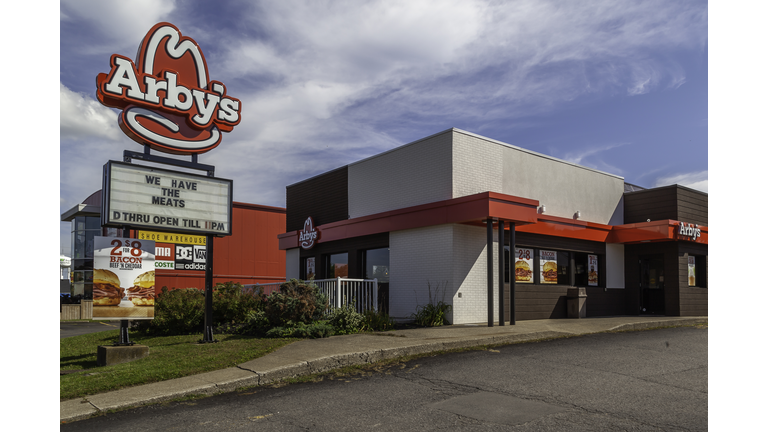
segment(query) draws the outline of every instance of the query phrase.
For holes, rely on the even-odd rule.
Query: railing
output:
[[[371,310],[378,311],[378,283],[377,279],[368,280],[362,279],[334,278],[335,279],[311,280],[304,281],[308,283],[312,282],[318,287],[321,292],[327,296],[330,307],[339,307],[349,304],[353,304],[357,312],[361,313],[367,310]],[[263,288],[265,294],[269,294],[273,292],[278,291],[283,282],[277,283],[253,284],[244,285],[244,288]]]

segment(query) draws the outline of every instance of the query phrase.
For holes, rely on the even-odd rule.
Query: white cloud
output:
[[[102,138],[116,141],[121,134],[116,121],[117,116],[116,112],[102,105],[97,101],[84,95],[73,92],[60,83],[60,139]]]
[[[129,1],[115,0],[61,0],[61,21],[70,21],[76,19],[83,20],[98,28],[104,40],[83,48],[90,51],[100,51],[112,49],[116,46],[135,50],[138,42],[154,24],[164,20],[175,8],[175,0],[133,0]]]
[[[265,5],[248,18],[271,39],[245,40],[236,45],[221,47],[227,50],[220,80],[263,78],[265,85],[254,88],[252,97],[260,114],[268,110],[272,118],[289,115],[297,118],[331,120],[339,113],[366,120],[393,120],[392,115],[417,114],[405,118],[410,121],[434,114],[443,118],[456,116],[474,121],[504,121],[519,115],[539,113],[585,95],[599,93],[639,95],[663,88],[674,88],[685,82],[685,71],[671,59],[652,57],[658,48],[704,47],[707,29],[706,6],[688,3],[652,1],[624,3],[543,2],[537,1],[502,2],[458,1],[436,8],[432,2],[373,1],[364,3],[284,2]],[[355,113],[345,111],[355,106]],[[492,73],[493,80],[484,79]]]
[[[708,193],[708,170],[678,174],[662,177],[657,179],[654,187],[676,184]]]
[[[628,145],[630,143],[616,143],[599,146],[595,146],[584,149],[578,149],[568,153],[563,156],[562,159],[580,165],[603,171],[611,174],[620,175],[624,174],[621,168],[609,164],[604,161],[601,155],[613,149]]]
[[[155,22],[169,20],[202,45],[212,79],[224,82],[230,95],[243,101],[243,120],[215,151],[200,156],[200,162],[216,165],[218,176],[235,179],[234,200],[284,207],[286,185],[454,126],[476,131],[524,128],[539,120],[533,116],[562,108],[563,103],[586,97],[629,96],[676,88],[686,83],[686,72],[675,58],[674,51],[704,50],[707,42],[707,2],[667,1],[616,2],[612,0],[583,2],[533,0],[501,1],[354,1],[228,2],[225,7],[242,13],[228,17],[191,9],[181,2],[152,0],[134,1],[62,0],[60,4],[62,82],[60,93],[61,206],[64,211],[100,188],[101,166],[108,160],[121,158],[122,149],[140,149],[117,128],[116,112],[99,104],[91,95],[78,94],[70,89],[92,92],[92,80],[98,72],[107,72],[109,54],[117,53],[133,58],[138,43]],[[621,176],[622,170],[607,163],[609,152],[625,143],[614,143],[567,153],[563,159]],[[692,173],[659,179],[657,185],[677,183],[707,191],[707,174]]]

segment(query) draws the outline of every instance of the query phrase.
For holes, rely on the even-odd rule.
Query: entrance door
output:
[[[665,313],[664,290],[664,270],[663,255],[657,255],[655,256],[641,257],[639,262],[640,270],[641,311],[641,314],[655,314],[662,315]]]

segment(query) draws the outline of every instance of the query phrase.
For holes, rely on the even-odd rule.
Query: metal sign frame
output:
[[[133,229],[146,229],[160,231],[170,231],[189,234],[202,235],[211,235],[219,237],[228,236],[232,234],[232,213],[233,191],[233,181],[229,179],[217,178],[210,175],[205,176],[179,171],[170,170],[142,165],[133,164],[129,162],[110,161],[104,166],[103,177],[101,221],[102,226],[123,227],[127,226]],[[113,166],[120,166],[152,170],[157,172],[161,175],[178,175],[195,178],[199,178],[201,182],[212,179],[228,184],[227,209],[227,227],[225,232],[215,230],[195,229],[186,229],[182,226],[167,227],[154,224],[149,224],[132,221],[118,221],[110,220],[111,202],[110,191],[111,193],[111,171]],[[206,165],[199,168],[208,172],[209,174],[213,172],[210,166]]]

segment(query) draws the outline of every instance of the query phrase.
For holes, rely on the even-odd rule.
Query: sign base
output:
[[[149,347],[145,345],[138,345],[125,346],[97,346],[97,366],[106,366],[128,362],[147,357],[149,354]]]

